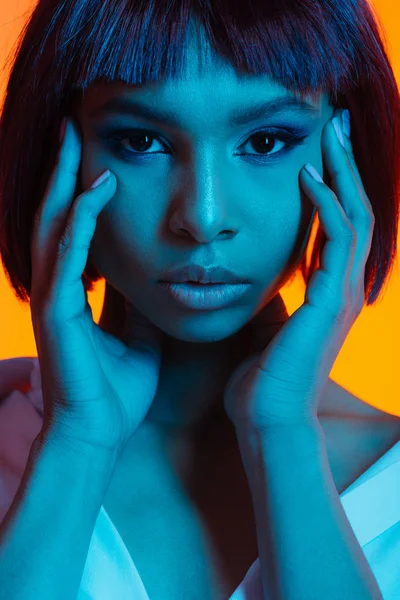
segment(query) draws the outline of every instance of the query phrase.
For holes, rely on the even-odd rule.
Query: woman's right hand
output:
[[[47,431],[56,427],[72,444],[119,453],[144,420],[154,399],[158,385],[162,354],[163,333],[127,301],[123,341],[102,330],[94,321],[82,279],[98,215],[115,194],[118,182],[113,174],[97,188],[87,190],[74,199],[82,151],[82,142],[74,122],[69,118],[65,136],[59,152],[57,162],[46,190],[45,196],[36,213],[31,242],[32,269],[31,314],[40,365],[44,412],[43,428]],[[134,334],[127,342],[126,331]]]

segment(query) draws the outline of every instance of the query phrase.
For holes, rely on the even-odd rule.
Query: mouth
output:
[[[230,285],[224,282],[212,282],[204,283],[196,281],[188,280],[176,281],[160,280],[160,283],[169,284],[187,285],[200,286],[211,286]]]
[[[202,283],[194,281],[193,281],[183,281],[178,283],[181,283],[188,284],[196,286],[206,286],[221,285],[225,285],[221,282]]]
[[[184,282],[159,282],[168,294],[170,298],[182,306],[196,310],[213,310],[225,307],[232,304],[237,301],[252,287],[248,284],[209,283],[203,283],[186,281]]]

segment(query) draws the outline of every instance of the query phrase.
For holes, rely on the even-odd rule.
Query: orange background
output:
[[[378,304],[364,309],[351,330],[329,376],[364,401],[382,410],[400,416],[400,378],[398,374],[400,352],[398,346],[400,338],[400,319],[399,314],[400,282],[398,262]],[[25,305],[17,301],[6,279],[0,261],[0,304],[1,308],[0,327],[0,359],[22,356],[38,356],[31,321],[29,305]],[[36,3],[31,0],[2,0],[0,4],[0,102],[2,105],[7,73],[5,61],[30,12]],[[386,44],[398,83],[400,79],[400,7],[392,0],[375,0],[371,4],[383,27]],[[304,302],[305,286],[298,276],[290,285],[281,290],[290,315]],[[102,279],[96,285],[95,291],[89,294],[89,301],[93,310],[94,319],[98,324],[103,304],[105,283]],[[314,226],[312,240],[316,231]]]

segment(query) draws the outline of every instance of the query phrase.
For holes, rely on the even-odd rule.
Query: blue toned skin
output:
[[[266,115],[251,124],[228,126],[228,114],[239,106],[250,106],[288,92],[264,76],[241,77],[211,53],[204,69],[199,69],[197,49],[191,45],[185,78],[135,89],[122,84],[100,84],[90,87],[76,116],[83,138],[81,181],[83,188],[108,167],[119,181],[116,194],[100,214],[90,252],[92,263],[118,293],[164,332],[163,362],[156,396],[137,438],[142,457],[157,439],[180,450],[169,460],[179,462],[189,447],[193,430],[204,431],[216,415],[226,412],[225,421],[234,427],[254,503],[264,596],[287,600],[321,598],[340,600],[344,588],[349,598],[367,599],[380,598],[378,587],[343,511],[329,468],[324,440],[316,414],[321,395],[333,363],[361,309],[363,274],[373,227],[368,201],[359,184],[349,144],[346,151],[337,141],[331,120],[336,111],[325,94],[309,99],[316,109],[314,113],[285,112]],[[236,304],[215,312],[184,311],[168,301],[157,284],[163,270],[193,262],[225,265],[252,282],[249,293]],[[324,229],[333,236],[325,256],[327,270],[324,281],[321,272],[311,280],[305,304],[290,318],[284,317],[274,338],[265,327],[262,354],[254,352],[255,326],[277,320],[274,312],[269,310],[281,287],[292,277],[302,259],[317,207]],[[172,111],[180,126],[115,113],[94,115],[105,102],[116,97],[134,100],[154,109]],[[284,151],[280,141],[270,142],[259,157],[263,143],[251,142],[252,135],[264,130],[291,132],[293,145]],[[331,174],[340,170],[333,195],[323,183],[316,183],[301,169],[310,162],[321,175],[325,159]],[[227,427],[221,425],[214,437],[221,443]],[[151,139],[133,137],[137,129],[146,130]],[[293,510],[295,492],[303,494],[297,510]],[[125,328],[123,336],[129,340],[130,332]],[[288,443],[294,452],[287,456]]]
[[[209,63],[200,71],[196,46],[189,49],[187,72],[184,79],[163,82],[137,89],[118,83],[93,85],[88,90],[76,116],[83,138],[81,183],[84,188],[108,167],[119,182],[115,196],[99,216],[90,251],[90,259],[109,284],[164,332],[166,346],[157,394],[145,422],[159,431],[169,424],[174,424],[174,435],[184,435],[189,425],[200,428],[223,411],[223,392],[232,370],[244,356],[248,347],[248,324],[294,274],[302,258],[310,233],[315,207],[299,184],[301,168],[309,161],[322,172],[321,135],[324,125],[335,113],[326,93],[309,99],[316,109],[312,114],[286,110],[240,126],[229,126],[227,117],[236,108],[249,107],[277,96],[288,96],[288,91],[263,76],[238,76],[230,66],[210,53]],[[158,283],[163,270],[193,262],[224,265],[252,282],[248,293],[234,305],[216,311],[200,312],[184,310],[168,300]],[[130,98],[154,109],[172,111],[182,126],[163,125],[131,115],[114,113],[92,116],[110,98]],[[129,138],[129,129],[153,130],[153,138]],[[267,129],[278,137],[263,140],[256,133]],[[279,132],[292,135],[297,144],[278,139]],[[122,129],[128,130],[124,139],[116,140]],[[107,297],[103,314],[108,310]]]
[[[264,336],[264,351],[254,360],[241,365],[228,383],[225,393],[225,406],[236,428],[246,426],[258,431],[284,425],[313,424],[317,423],[318,407],[334,363],[352,327],[362,310],[365,298],[365,266],[370,252],[375,222],[373,210],[364,188],[354,157],[350,138],[344,135],[341,123],[341,111],[337,111],[335,119],[324,127],[322,141],[325,162],[333,178],[333,191],[326,184],[311,165],[311,175],[305,170],[301,171],[302,184],[317,208],[327,239],[323,250],[320,268],[313,274],[306,290],[304,303],[288,320],[280,295],[264,308],[251,324],[251,328],[261,329]]]

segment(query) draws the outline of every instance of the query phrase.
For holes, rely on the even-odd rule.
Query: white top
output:
[[[340,495],[342,505],[381,590],[384,600],[400,600],[400,440],[393,447],[389,450]],[[4,517],[18,489],[28,458],[32,442],[41,429],[43,406],[38,358],[20,358],[0,360],[0,522]],[[77,600],[107,600],[111,598],[145,600],[149,599],[139,574],[115,526],[102,505],[97,519],[91,540]],[[229,600],[262,600],[262,587],[258,558],[249,568],[244,579]],[[32,386],[15,385],[21,389],[9,389],[9,383],[13,373],[21,374],[25,368],[25,378]]]

